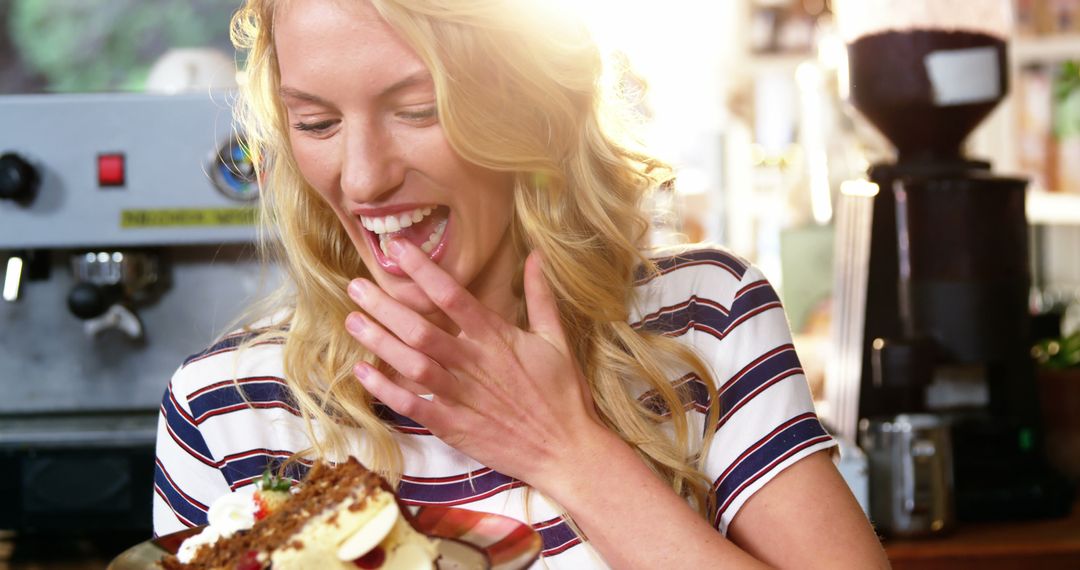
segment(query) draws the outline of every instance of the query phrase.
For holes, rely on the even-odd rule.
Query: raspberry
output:
[[[258,560],[259,553],[254,550],[249,550],[236,565],[235,570],[262,570],[262,565]]]
[[[382,547],[376,546],[375,548],[359,558],[353,560],[354,565],[365,570],[370,570],[380,568],[386,560],[386,554]]]

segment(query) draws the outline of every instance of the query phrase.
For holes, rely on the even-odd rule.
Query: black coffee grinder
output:
[[[1041,449],[1038,402],[1030,349],[1028,304],[1030,283],[1028,227],[1025,215],[1025,180],[992,175],[989,163],[965,158],[962,142],[1005,96],[1008,88],[1007,36],[1010,14],[1009,2],[930,0],[849,0],[836,8],[848,43],[851,103],[896,146],[896,162],[872,165],[868,174],[879,190],[873,198],[861,355],[862,369],[858,402],[859,419],[929,411],[947,418],[952,424],[956,515],[961,521],[1028,518],[1065,514],[1070,506],[1071,488],[1047,467]]]

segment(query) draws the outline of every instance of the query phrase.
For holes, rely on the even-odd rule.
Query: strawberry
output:
[[[253,496],[256,505],[255,520],[262,520],[277,510],[291,495],[290,491],[291,481],[286,478],[273,475],[268,467],[262,477],[256,484],[258,488]]]
[[[255,520],[261,520],[273,513],[277,511],[280,507],[291,495],[288,491],[271,491],[259,490],[254,493],[254,498],[256,505]]]

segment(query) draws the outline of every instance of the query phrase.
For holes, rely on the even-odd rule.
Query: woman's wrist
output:
[[[636,468],[648,471],[647,467],[633,451],[616,433],[599,423],[590,419],[587,426],[575,431],[573,445],[557,445],[551,457],[544,461],[534,477],[536,481],[527,481],[530,485],[572,512],[582,497],[595,497],[596,486],[602,487],[604,477],[614,470],[618,472],[628,468]]]

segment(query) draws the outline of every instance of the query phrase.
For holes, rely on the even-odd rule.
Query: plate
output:
[[[427,506],[419,508],[414,516],[415,526],[420,532],[439,539],[438,548],[440,555],[437,566],[441,570],[520,570],[528,567],[537,559],[542,548],[541,537],[531,526],[514,519],[500,515],[446,507]],[[203,527],[195,527],[143,542],[124,551],[110,563],[107,570],[152,570],[165,554],[175,553],[185,539],[201,531]]]

